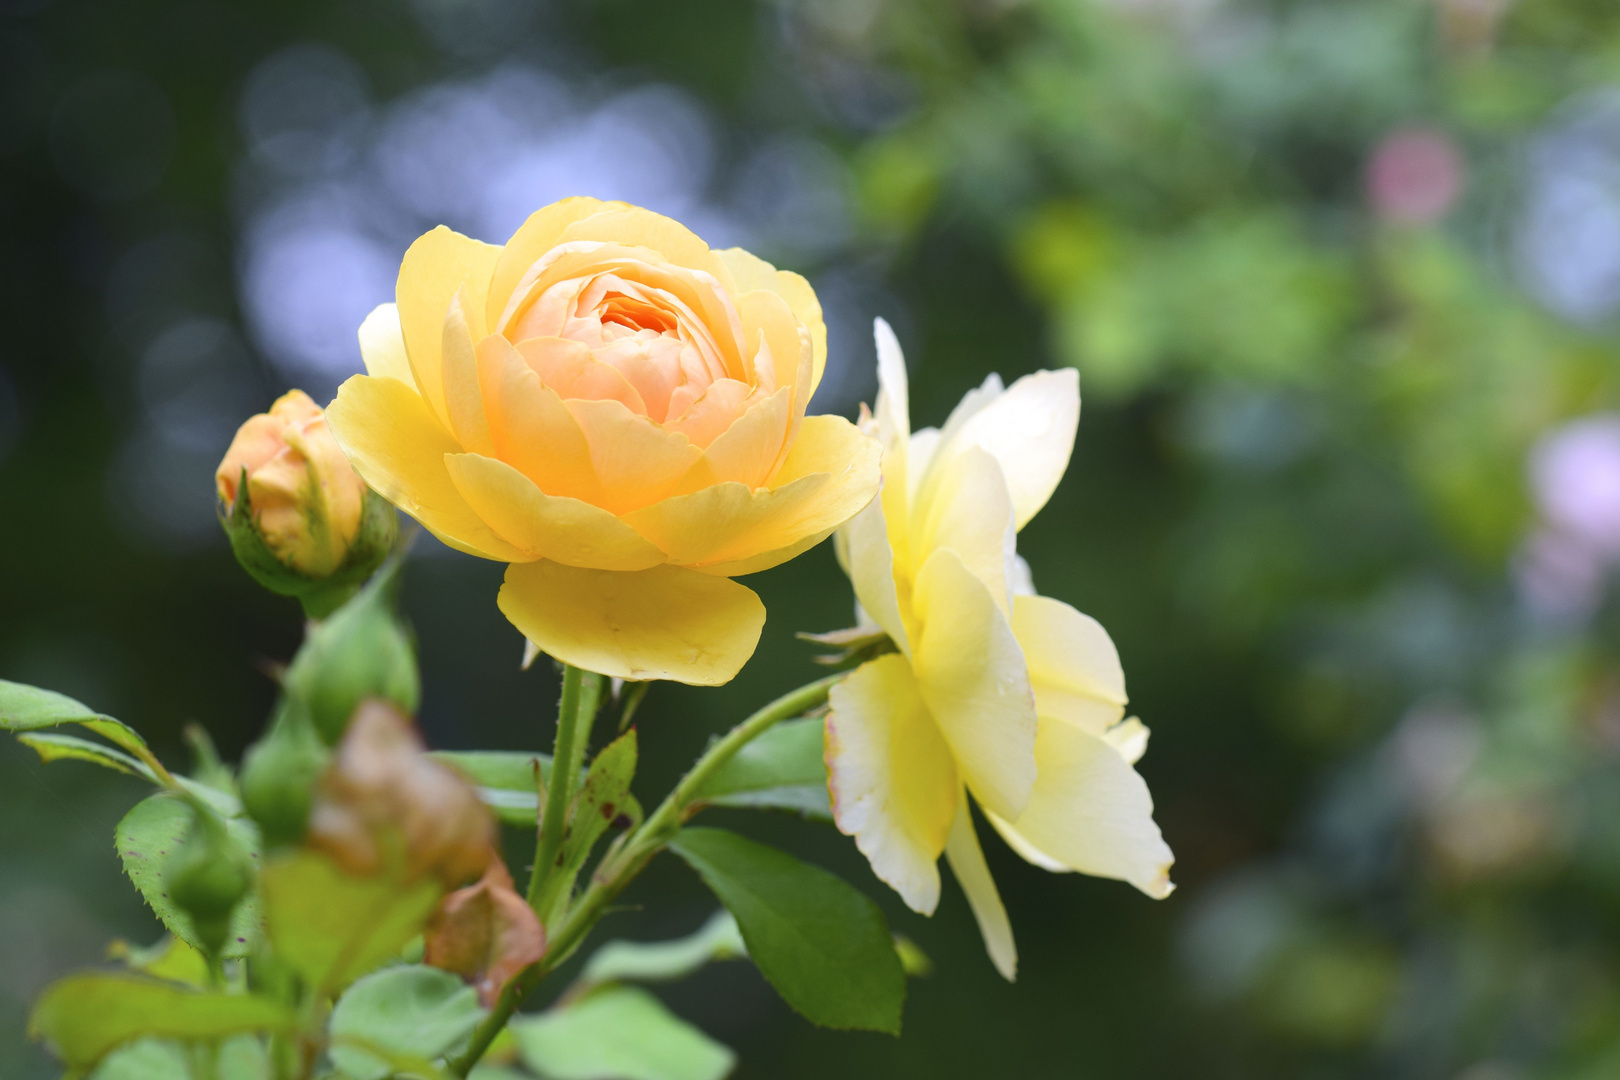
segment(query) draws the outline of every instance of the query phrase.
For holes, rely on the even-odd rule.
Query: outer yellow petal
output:
[[[646,248],[659,253],[665,260],[678,266],[710,274],[718,280],[729,275],[704,241],[675,220],[639,207],[626,206],[621,209],[605,209],[570,225],[562,233],[561,242],[593,241]]]
[[[407,355],[397,307],[395,303],[386,303],[377,306],[364,320],[358,331],[361,353],[368,374],[372,376],[394,378],[414,388],[415,382]]]
[[[697,685],[719,685],[731,680],[754,652],[765,618],[765,607],[751,590],[732,581],[668,565],[632,572],[581,569],[544,560],[510,566],[498,600],[500,609],[526,638],[555,658],[590,671],[634,681],[662,679]]]
[[[1056,371],[1042,371],[1023,377],[966,420],[954,434],[947,423],[943,453],[949,455],[973,445],[983,448],[1002,464],[1020,529],[1044,506],[1061,479],[1072,454],[1080,412],[1078,374],[1073,368]]]
[[[499,537],[471,508],[451,480],[445,464],[445,455],[460,453],[463,448],[439,425],[416,390],[395,379],[356,375],[345,382],[327,412],[327,423],[358,473],[377,492],[422,523],[431,533],[458,550],[503,562],[526,558],[521,550]]]
[[[769,378],[774,389],[788,389],[791,398],[794,394],[802,352],[810,352],[811,346],[809,339],[800,337],[798,323],[786,301],[777,293],[767,290],[755,290],[744,294],[738,299],[737,306],[743,329],[743,339],[747,350],[758,350],[762,339],[770,354],[771,370],[761,375]],[[804,402],[797,405],[802,410]]]
[[[659,549],[619,518],[595,506],[576,499],[545,495],[532,481],[511,466],[496,459],[474,454],[455,454],[445,460],[451,477],[468,504],[502,537],[534,559],[544,558],[570,566],[626,571],[646,569],[666,561]]]
[[[873,499],[879,480],[879,451],[876,443],[840,417],[807,417],[794,448],[768,490],[749,491],[742,484],[724,484],[669,499],[625,516],[629,522],[671,554],[671,560],[725,576],[757,572],[783,562],[816,544]]]
[[[599,490],[585,435],[556,392],[545,386],[513,346],[502,337],[491,335],[478,343],[479,376],[495,455],[529,477],[547,494],[594,501]]]
[[[494,454],[480,383],[473,325],[474,314],[467,290],[463,288],[457,292],[444,321],[441,353],[443,393],[451,429],[461,444],[470,451],[485,455]]]
[[[1164,898],[1172,889],[1168,874],[1174,858],[1152,817],[1153,803],[1146,784],[1115,747],[1071,724],[1042,721],[1037,746],[1039,777],[1024,813],[1011,822],[991,816],[992,822],[1027,859],[1031,850],[1040,857],[1029,860],[1050,869],[1058,867],[1126,881],[1153,898]]]
[[[889,538],[882,499],[874,499],[840,530],[838,548],[840,561],[850,578],[858,602],[867,615],[889,634],[906,657],[911,658],[911,644],[900,606],[894,571],[894,557]]]
[[[575,222],[603,210],[626,208],[627,203],[606,203],[589,197],[572,197],[553,203],[533,213],[508,241],[493,271],[486,309],[486,326],[496,328],[513,290],[534,263],[559,243],[563,231]]]
[[[770,289],[783,297],[798,320],[810,333],[813,350],[813,374],[809,390],[812,394],[823,374],[827,353],[827,335],[821,306],[810,283],[799,274],[780,270],[739,247],[714,251],[715,256],[729,269],[739,291],[744,293],[758,289]],[[807,404],[810,395],[804,399]]]
[[[909,580],[923,560],[915,558],[910,542],[909,453],[910,430],[908,382],[904,359],[898,341],[888,323],[879,317],[874,323],[878,362],[879,390],[874,414],[878,439],[883,448],[883,486],[881,498],[899,576]]]
[[[939,483],[932,486],[931,497],[918,502],[913,508],[912,541],[914,558],[924,559],[937,548],[948,548],[957,554],[971,573],[983,582],[1005,617],[1011,613],[1006,566],[1015,549],[1016,537],[1013,521],[1013,508],[1000,466],[987,452],[971,446],[940,466],[944,471]]]
[[[1103,626],[1064,602],[1045,597],[1020,595],[1014,598],[1012,628],[1023,650],[1039,714],[1074,724],[1091,734],[1101,736],[1123,718],[1126,699],[1124,674],[1115,648]]]
[[[418,238],[404,254],[396,286],[396,299],[403,335],[416,384],[438,418],[448,428],[451,422],[444,401],[441,353],[445,319],[458,290],[465,286],[470,301],[481,314],[486,302],[490,278],[502,249],[464,236],[441,225]],[[481,335],[482,325],[471,326],[475,339]]]
[[[689,494],[672,497],[625,514],[623,519],[663,550],[671,563],[699,568],[707,564],[736,561],[797,541],[805,534],[793,528],[822,503],[817,497],[832,479],[826,474],[816,474],[775,489],[752,489],[738,482],[719,483]]]
[[[962,797],[947,840],[946,853],[952,869],[968,900],[986,945],[987,951],[998,972],[1010,982],[1016,978],[1017,954],[1010,922],[981,849],[973,823],[968,798]]]
[[[940,549],[930,556],[917,577],[913,601],[921,631],[913,641],[913,660],[921,693],[953,751],[968,788],[984,807],[1009,820],[1016,818],[1028,800],[1036,778],[1036,715],[1023,657],[1011,629],[985,587],[950,549]]]
[[[960,785],[951,753],[926,709],[910,667],[902,656],[890,654],[862,665],[831,690],[824,743],[834,817],[841,831],[855,838],[857,847],[867,856],[876,875],[895,889],[913,910],[930,915],[937,904],[940,884],[937,865],[960,801]]]

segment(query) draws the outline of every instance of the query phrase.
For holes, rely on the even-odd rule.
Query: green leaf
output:
[[[539,793],[534,771],[537,762],[541,776],[541,784],[549,784],[552,765],[551,756],[537,753],[501,751],[471,751],[467,752],[433,752],[432,756],[455,767],[474,784],[481,799],[503,823],[520,827],[536,827],[538,821]]]
[[[186,1046],[169,1040],[144,1038],[120,1047],[107,1054],[94,1071],[90,1080],[182,1080],[191,1076]]]
[[[643,810],[628,790],[637,766],[637,735],[631,730],[613,741],[599,753],[591,765],[574,799],[567,835],[558,853],[556,872],[548,877],[545,888],[535,903],[543,921],[550,921],[561,912],[554,909],[569,897],[575,878],[603,833],[622,815],[639,824]]]
[[[398,954],[408,941],[419,934],[443,892],[432,878],[405,885],[398,876],[386,873],[366,878],[349,876],[324,855],[303,849],[270,861],[260,874],[266,933],[277,954],[319,994],[330,996]]]
[[[390,1064],[358,1047],[368,1042],[408,1056],[432,1060],[463,1044],[486,1013],[479,1006],[476,991],[448,972],[424,966],[412,965],[386,969],[358,980],[339,998],[328,1025],[333,1041],[332,1060],[351,1080],[384,1080],[394,1072]]]
[[[30,1036],[46,1041],[72,1070],[87,1070],[113,1049],[139,1038],[152,1036],[191,1040],[215,1039],[240,1032],[292,1030],[296,1021],[290,1010],[279,1002],[259,996],[200,991],[127,973],[87,973],[66,977],[45,990],[30,1019]]]
[[[160,792],[141,801],[125,815],[115,830],[115,842],[126,873],[168,931],[194,948],[202,948],[191,919],[168,898],[162,871],[168,854],[177,849],[191,829],[193,811],[181,797]],[[222,954],[226,959],[244,958],[261,935],[262,920],[258,896],[251,893],[237,906],[231,920],[231,933]],[[251,822],[242,818],[228,818],[225,823],[231,835],[254,860],[260,858],[258,832]]]
[[[567,1006],[512,1023],[526,1065],[552,1080],[719,1080],[731,1073],[736,1056],[726,1047],[668,1012],[656,998],[641,989],[615,986],[592,994]]]
[[[469,1074],[467,1080],[531,1080],[530,1074],[498,1065],[492,1065],[480,1063]]]
[[[195,1074],[191,1066],[196,1048],[167,1039],[144,1038],[120,1047],[107,1055],[91,1075],[91,1080],[187,1080]],[[215,1051],[215,1080],[270,1080],[268,1055],[263,1042],[255,1036],[239,1035],[226,1040]]]
[[[746,958],[748,954],[734,918],[729,912],[722,910],[717,912],[696,932],[684,938],[659,942],[636,942],[617,940],[606,943],[592,955],[579,979],[594,984],[620,981],[671,981],[684,978],[711,961]]]
[[[139,758],[145,759],[151,754],[146,743],[135,731],[116,719],[97,712],[77,701],[59,693],[23,684],[0,680],[0,729],[16,732],[32,731],[73,723],[79,724],[104,737]]]
[[[209,976],[207,961],[203,954],[180,939],[171,935],[166,936],[154,945],[146,948],[136,948],[123,941],[115,941],[108,949],[109,957],[122,960],[128,967],[154,977],[197,987],[206,986]]]
[[[831,821],[824,752],[824,724],[820,718],[807,718],[781,722],[747,744],[700,789],[696,798],[721,806],[784,809],[796,811],[808,817]]]
[[[787,1002],[812,1022],[831,1028],[858,1028],[898,1034],[906,982],[884,916],[872,901],[834,875],[777,850],[718,828],[687,828],[679,832],[669,846],[688,862],[735,916],[750,957]]]
[[[114,748],[74,736],[52,733],[24,732],[17,735],[17,740],[35,750],[44,764],[59,760],[84,760],[120,772],[141,777],[153,782],[158,782],[157,777],[144,763]]]

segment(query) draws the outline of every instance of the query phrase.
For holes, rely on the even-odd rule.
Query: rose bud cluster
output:
[[[493,822],[469,784],[454,769],[428,756],[410,720],[393,706],[378,700],[367,700],[357,709],[329,766],[317,782],[306,842],[358,877],[385,873],[399,859],[406,881],[434,877],[446,888],[455,888],[484,874],[495,837]]]
[[[276,401],[268,412],[252,417],[241,426],[216,472],[216,489],[222,505],[220,517],[240,563],[261,583],[274,592],[299,598],[312,618],[321,618],[343,603],[386,557],[397,536],[397,516],[390,505],[372,493],[350,465],[328,427],[324,411],[300,390],[291,390]]]

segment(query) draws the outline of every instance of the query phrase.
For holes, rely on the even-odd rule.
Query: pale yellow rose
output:
[[[267,413],[256,415],[242,424],[216,472],[216,489],[228,515],[234,511],[243,472],[247,474],[246,505],[268,550],[284,565],[312,579],[330,576],[345,562],[360,530],[367,485],[349,464],[331,432],[321,409],[302,391],[292,390],[276,401]]]
[[[1004,388],[995,375],[966,396],[942,428],[911,432],[905,364],[891,331],[878,320],[879,396],[871,425],[884,447],[882,495],[838,532],[839,557],[853,583],[863,621],[887,631],[899,650],[864,664],[831,691],[825,748],[835,821],[911,908],[931,915],[940,893],[938,858],[945,854],[973,908],[993,963],[1010,980],[1016,971],[1016,951],[1009,922],[981,850],[969,810],[969,794],[1016,851],[1038,866],[1124,879],[1156,898],[1168,894],[1171,855],[1152,819],[1152,800],[1133,765],[1145,748],[1147,729],[1124,717],[1124,677],[1114,648],[1102,626],[1060,601],[1033,595],[1027,567],[1016,555],[1016,534],[1053,493],[1070,459],[1080,413],[1075,371],[1038,372]]]
[[[368,375],[348,380],[329,410],[333,430],[366,481],[453,548],[511,564],[499,598],[500,610],[540,649],[568,663],[616,677],[716,684],[729,680],[753,652],[765,613],[753,591],[728,579],[772,567],[819,542],[871,500],[880,479],[878,446],[841,417],[804,415],[826,360],[821,310],[809,283],[738,249],[713,251],[680,224],[641,208],[577,197],[540,209],[500,248],[439,228],[416,240],[403,258],[394,303],[377,308],[359,330]]]

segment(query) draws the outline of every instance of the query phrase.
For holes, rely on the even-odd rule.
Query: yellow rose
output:
[[[244,473],[246,477],[246,506],[266,547],[281,564],[310,579],[326,578],[336,572],[348,557],[361,528],[367,485],[349,464],[331,432],[321,409],[304,392],[293,389],[276,401],[268,412],[243,422],[216,472],[216,488],[228,516],[234,514]]]
[[[826,755],[835,821],[912,909],[931,915],[941,889],[937,861],[943,852],[967,895],[997,969],[1011,980],[1017,963],[1011,928],[975,834],[968,795],[1021,856],[1041,867],[1126,879],[1153,897],[1168,895],[1171,855],[1152,819],[1152,798],[1132,766],[1145,748],[1147,729],[1124,717],[1124,678],[1113,645],[1100,625],[1062,602],[1035,595],[1015,546],[1016,533],[1054,492],[1070,458],[1080,414],[1075,371],[1037,372],[1004,389],[995,375],[966,396],[942,428],[911,432],[905,364],[891,330],[878,320],[879,392],[875,417],[865,418],[884,446],[882,495],[838,532],[838,554],[853,583],[863,619],[886,631],[900,651],[866,662],[830,692]]]
[[[817,543],[871,500],[879,481],[879,449],[841,417],[803,415],[825,363],[825,328],[809,283],[738,249],[715,251],[671,219],[628,205],[575,197],[538,210],[502,248],[438,228],[418,239],[403,257],[394,304],[378,307],[359,330],[367,372],[346,382],[328,411],[333,429],[363,478],[451,547],[510,564],[499,600],[501,610],[539,649],[576,666],[617,677],[717,684],[729,680],[753,652],[765,615],[754,592],[728,579],[777,565]]]

